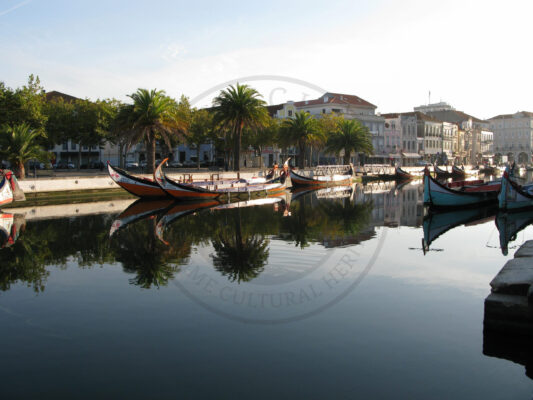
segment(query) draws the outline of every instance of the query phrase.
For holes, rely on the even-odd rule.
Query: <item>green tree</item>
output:
[[[13,126],[26,123],[33,129],[43,133],[47,118],[44,112],[45,98],[45,93],[38,77],[30,75],[28,79],[28,84],[15,90],[6,87],[4,83],[0,82],[0,126],[7,124]]]
[[[200,169],[200,145],[206,143],[211,138],[213,127],[213,117],[211,113],[204,109],[199,110],[194,110],[192,114],[191,121],[188,131],[185,136],[187,144],[192,147],[196,147],[197,161],[197,168]]]
[[[245,143],[253,148],[259,157],[260,163],[260,168],[263,169],[263,162],[262,153],[265,147],[272,146],[277,143],[280,128],[280,124],[279,120],[272,118],[268,118],[264,126],[254,130],[250,130],[245,134],[244,139]]]
[[[215,122],[220,123],[224,126],[229,128],[233,138],[233,155],[234,171],[240,171],[240,154],[242,133],[245,128],[254,129],[263,125],[268,118],[268,113],[265,107],[266,103],[260,98],[261,96],[256,90],[246,85],[241,85],[237,83],[236,86],[231,86],[222,92],[212,101],[215,108]]]
[[[8,160],[14,168],[17,178],[24,179],[25,175],[25,169],[24,164],[28,161],[34,159],[42,161],[46,161],[48,157],[48,153],[44,151],[38,143],[38,139],[43,135],[40,131],[33,129],[26,122],[12,127],[7,125],[3,127],[0,133],[0,159]]]
[[[317,120],[308,113],[303,111],[295,113],[294,118],[285,119],[282,124],[280,134],[280,142],[284,145],[296,145],[299,151],[298,164],[298,168],[304,168],[306,164],[306,150],[308,146],[315,145],[318,143],[323,142],[325,135]]]
[[[129,104],[125,105],[121,108],[117,117],[119,125],[119,129],[128,147],[138,143],[144,141],[146,148],[147,172],[152,173],[155,168],[155,153],[157,140],[163,140],[170,149],[172,147],[171,140],[172,137],[185,132],[186,128],[186,122],[180,119],[178,111],[178,104],[161,90],[156,90],[138,89],[138,91],[128,96],[133,100],[133,104]]]
[[[343,158],[344,164],[349,164],[352,153],[363,153],[369,155],[373,153],[373,148],[369,131],[366,127],[356,120],[346,120],[342,119],[339,122],[336,130],[330,133],[326,147],[326,151],[334,153],[338,155],[344,150],[344,156]]]

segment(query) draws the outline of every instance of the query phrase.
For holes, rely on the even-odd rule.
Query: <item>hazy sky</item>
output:
[[[13,87],[23,84],[30,73],[38,74],[46,90],[57,90],[80,97],[96,98],[115,97],[123,100],[138,87],[165,89],[172,96],[186,95],[192,98],[224,82],[248,76],[274,75],[303,80],[325,90],[357,95],[377,105],[380,112],[411,111],[413,106],[427,103],[430,90],[432,102],[446,100],[457,108],[482,118],[523,110],[533,111],[533,0],[461,0],[291,1],[196,1],[68,0],[0,0],[0,80]],[[318,90],[306,89],[278,80],[255,82],[246,82],[263,92],[267,101],[301,100],[302,96],[316,97]],[[209,104],[209,99],[204,99],[196,105]]]

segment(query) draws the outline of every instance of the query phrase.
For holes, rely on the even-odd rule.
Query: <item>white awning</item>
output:
[[[415,153],[402,153],[402,156],[405,158],[421,158],[421,156],[419,154]]]
[[[398,159],[400,159],[402,156],[399,154],[389,154],[389,158]]]

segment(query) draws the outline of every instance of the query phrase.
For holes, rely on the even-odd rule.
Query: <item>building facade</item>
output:
[[[501,160],[502,156],[506,156],[509,161],[515,161],[522,164],[531,164],[533,144],[533,112],[522,111],[512,114],[507,114],[499,115],[489,119],[490,125],[490,129],[493,133],[495,160]]]

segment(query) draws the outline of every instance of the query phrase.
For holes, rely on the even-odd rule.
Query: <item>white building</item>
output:
[[[494,151],[496,160],[502,156],[507,156],[510,161],[514,160],[521,164],[531,163],[533,143],[533,112],[520,111],[514,114],[509,114],[499,115],[489,119],[490,125],[490,129],[493,133],[494,145]]]
[[[351,95],[328,92],[316,99],[296,102],[289,101],[287,103],[269,107],[272,116],[282,119],[293,117],[296,112],[305,111],[316,117],[324,114],[335,113],[343,116],[347,119],[356,119],[369,129],[374,149],[374,154],[383,158],[388,158],[388,154],[385,148],[384,136],[385,120],[382,116],[376,113],[377,106],[355,95]]]

